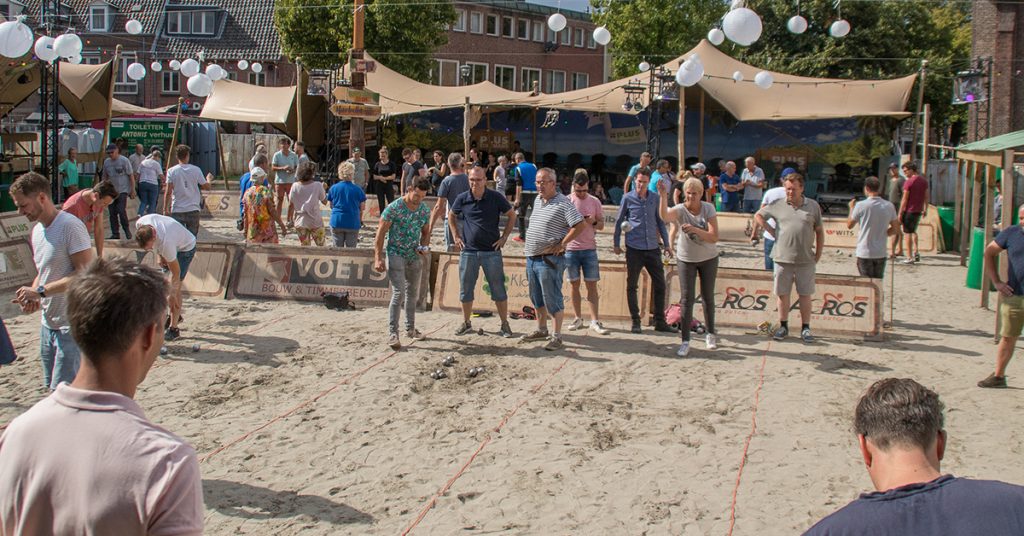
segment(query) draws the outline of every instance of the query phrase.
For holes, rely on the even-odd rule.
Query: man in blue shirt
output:
[[[342,247],[353,248],[357,247],[362,214],[365,207],[366,196],[362,188],[353,182],[356,170],[353,163],[347,161],[338,165],[338,174],[340,181],[332,186],[327,193],[327,198],[330,203],[331,209],[330,225],[332,229],[334,247]]]
[[[724,172],[719,175],[719,188],[721,196],[722,212],[739,212],[739,200],[740,196],[739,192],[743,190],[743,186],[741,186],[741,179],[739,175],[736,171],[736,164],[732,161],[728,161]]]
[[[914,536],[969,535],[1001,536],[1018,535],[1024,531],[1024,487],[988,480],[972,480],[941,473],[940,466],[947,442],[943,416],[943,405],[937,394],[911,379],[886,378],[873,384],[861,398],[855,411],[854,428],[858,438],[860,452],[876,491],[864,494],[843,508],[820,521],[806,532],[805,536]]]
[[[624,192],[628,192],[631,191],[631,185],[634,180],[637,173],[641,168],[650,168],[652,157],[651,153],[646,151],[641,154],[639,163],[632,166],[629,171],[624,186]]]
[[[665,224],[659,216],[659,194],[648,190],[651,172],[647,167],[637,171],[635,179],[635,189],[624,196],[621,204],[614,231],[614,251],[617,256],[624,253],[620,246],[622,232],[626,233],[627,301],[632,319],[632,333],[641,333],[641,319],[637,293],[641,269],[645,269],[651,279],[653,294],[652,312],[655,319],[655,330],[661,332],[675,332],[665,321],[665,302],[666,286],[661,255],[662,248],[671,257],[671,245]]]
[[[514,155],[515,165],[513,179],[516,185],[516,195],[514,205],[518,212],[519,234],[514,240],[518,242],[523,242],[526,236],[527,222],[526,216],[528,211],[532,209],[537,195],[536,177],[537,169],[533,163],[526,162],[523,153],[519,152]]]
[[[464,320],[454,334],[463,335],[472,332],[471,320],[476,282],[481,268],[487,282],[489,294],[494,302],[501,320],[500,336],[509,338],[513,335],[508,322],[506,289],[501,249],[513,231],[516,222],[514,209],[503,194],[486,187],[486,169],[475,165],[469,173],[470,190],[457,196],[449,209],[447,220],[448,229],[454,238],[456,248],[461,251],[459,264],[460,286],[460,298]],[[499,219],[503,214],[508,218],[503,231],[499,231]]]
[[[1007,388],[1005,370],[1012,357],[1016,343],[1024,328],[1024,227],[1019,224],[1007,227],[1002,231],[986,246],[985,253],[987,260],[987,275],[1001,295],[999,310],[1001,338],[997,350],[997,361],[994,373],[978,383],[978,387],[991,388]],[[1007,251],[1008,267],[1008,280],[1003,282],[997,269],[999,256],[1002,251]],[[1018,208],[1019,221],[1024,223],[1024,204]]]
[[[670,163],[665,159],[661,159],[657,162],[656,171],[651,175],[648,187],[649,192],[657,194],[658,192],[658,183],[663,180],[668,181],[669,185],[667,189],[669,197],[668,201],[670,206],[674,203],[671,196],[673,176]]]

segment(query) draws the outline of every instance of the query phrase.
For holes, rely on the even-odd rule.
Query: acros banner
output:
[[[373,252],[365,249],[317,249],[288,246],[248,246],[240,250],[231,285],[234,296],[246,298],[281,299],[301,301],[320,301],[322,292],[348,291],[352,300],[359,306],[384,305],[391,299],[386,273],[376,272],[373,268]]]

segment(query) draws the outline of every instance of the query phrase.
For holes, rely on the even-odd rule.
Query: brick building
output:
[[[603,83],[607,76],[605,47],[595,43],[591,35],[595,27],[588,13],[560,10],[568,21],[566,28],[556,33],[549,29],[546,20],[559,9],[518,1],[495,0],[455,4],[457,18],[448,34],[448,43],[435,53],[435,66],[432,72],[432,83],[442,85],[472,84],[486,80],[510,90],[531,91],[535,82],[542,92],[555,93],[583,88]],[[459,71],[461,66],[469,66],[463,73]]]
[[[972,59],[992,58],[991,107],[989,135],[993,136],[1024,129],[1024,2],[978,0],[972,3]],[[975,132],[975,114],[970,116],[969,137]]]

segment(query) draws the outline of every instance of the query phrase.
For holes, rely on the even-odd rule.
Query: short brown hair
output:
[[[315,164],[308,162],[302,162],[298,167],[296,177],[299,181],[304,182],[308,182],[313,180],[316,168]]]
[[[422,191],[429,192],[432,186],[430,180],[425,177],[418,177],[414,182],[414,188]]]
[[[268,164],[269,162],[267,155],[263,154],[258,154],[254,157],[253,162],[254,166],[261,167]]]
[[[872,193],[876,193],[880,192],[881,188],[881,183],[878,177],[870,176],[865,179],[864,185],[865,189]]]
[[[190,155],[191,148],[187,145],[182,144],[175,146],[175,155],[178,160],[182,160],[188,158]]]
[[[305,148],[305,144],[303,141],[299,140],[297,140],[294,144],[295,147],[300,147]]]
[[[797,173],[791,173],[782,178],[784,182],[790,181],[799,183],[802,187],[805,183],[804,178],[801,174]]]
[[[127,350],[145,329],[155,323],[160,330],[167,306],[168,284],[166,278],[155,268],[137,263],[122,257],[108,260],[96,259],[81,273],[75,277],[67,296],[67,310],[72,335],[86,359],[95,362],[108,357],[116,357]]]
[[[409,147],[404,147],[402,151],[402,156],[405,157],[409,156],[409,155],[413,154],[414,150],[413,148]]]
[[[155,228],[150,225],[141,225],[137,227],[136,238],[137,243],[140,248],[144,248],[156,237]]]
[[[51,194],[51,185],[49,180],[44,176],[36,172],[28,172],[18,177],[10,187],[9,191],[11,195],[18,194],[26,197],[42,193],[47,194]]]
[[[943,411],[944,407],[937,394],[911,379],[886,378],[871,385],[859,401],[855,411],[854,426],[856,433],[864,436],[880,449],[887,450],[893,446],[929,448],[935,440],[944,425]]]
[[[283,137],[279,138],[278,143],[279,145],[283,144],[287,145],[291,145],[291,140],[287,137]]]
[[[649,178],[651,176],[652,172],[650,168],[646,167],[642,167],[638,168],[634,175],[635,176],[643,175]]]
[[[112,199],[117,199],[118,193],[115,187],[110,180],[103,180],[95,185],[92,190],[99,197],[109,197]]]

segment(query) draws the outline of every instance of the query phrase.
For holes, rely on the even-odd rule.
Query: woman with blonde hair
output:
[[[362,214],[365,208],[366,195],[361,188],[353,183],[354,167],[350,162],[343,162],[338,167],[339,182],[333,185],[327,194],[331,209],[330,225],[332,229],[334,247],[344,247],[353,248],[357,246]],[[384,153],[385,149],[380,150]]]
[[[677,228],[676,252],[681,294],[681,323],[682,343],[676,354],[682,358],[689,354],[690,332],[696,295],[696,277],[700,276],[700,288],[706,327],[706,348],[711,349],[717,348],[714,320],[715,306],[714,291],[718,265],[718,253],[716,245],[718,238],[717,215],[713,204],[703,201],[704,189],[702,181],[692,176],[683,183],[683,202],[669,208],[664,190],[668,187],[659,182],[659,193],[662,193],[659,206],[659,214],[663,221],[674,223]]]

